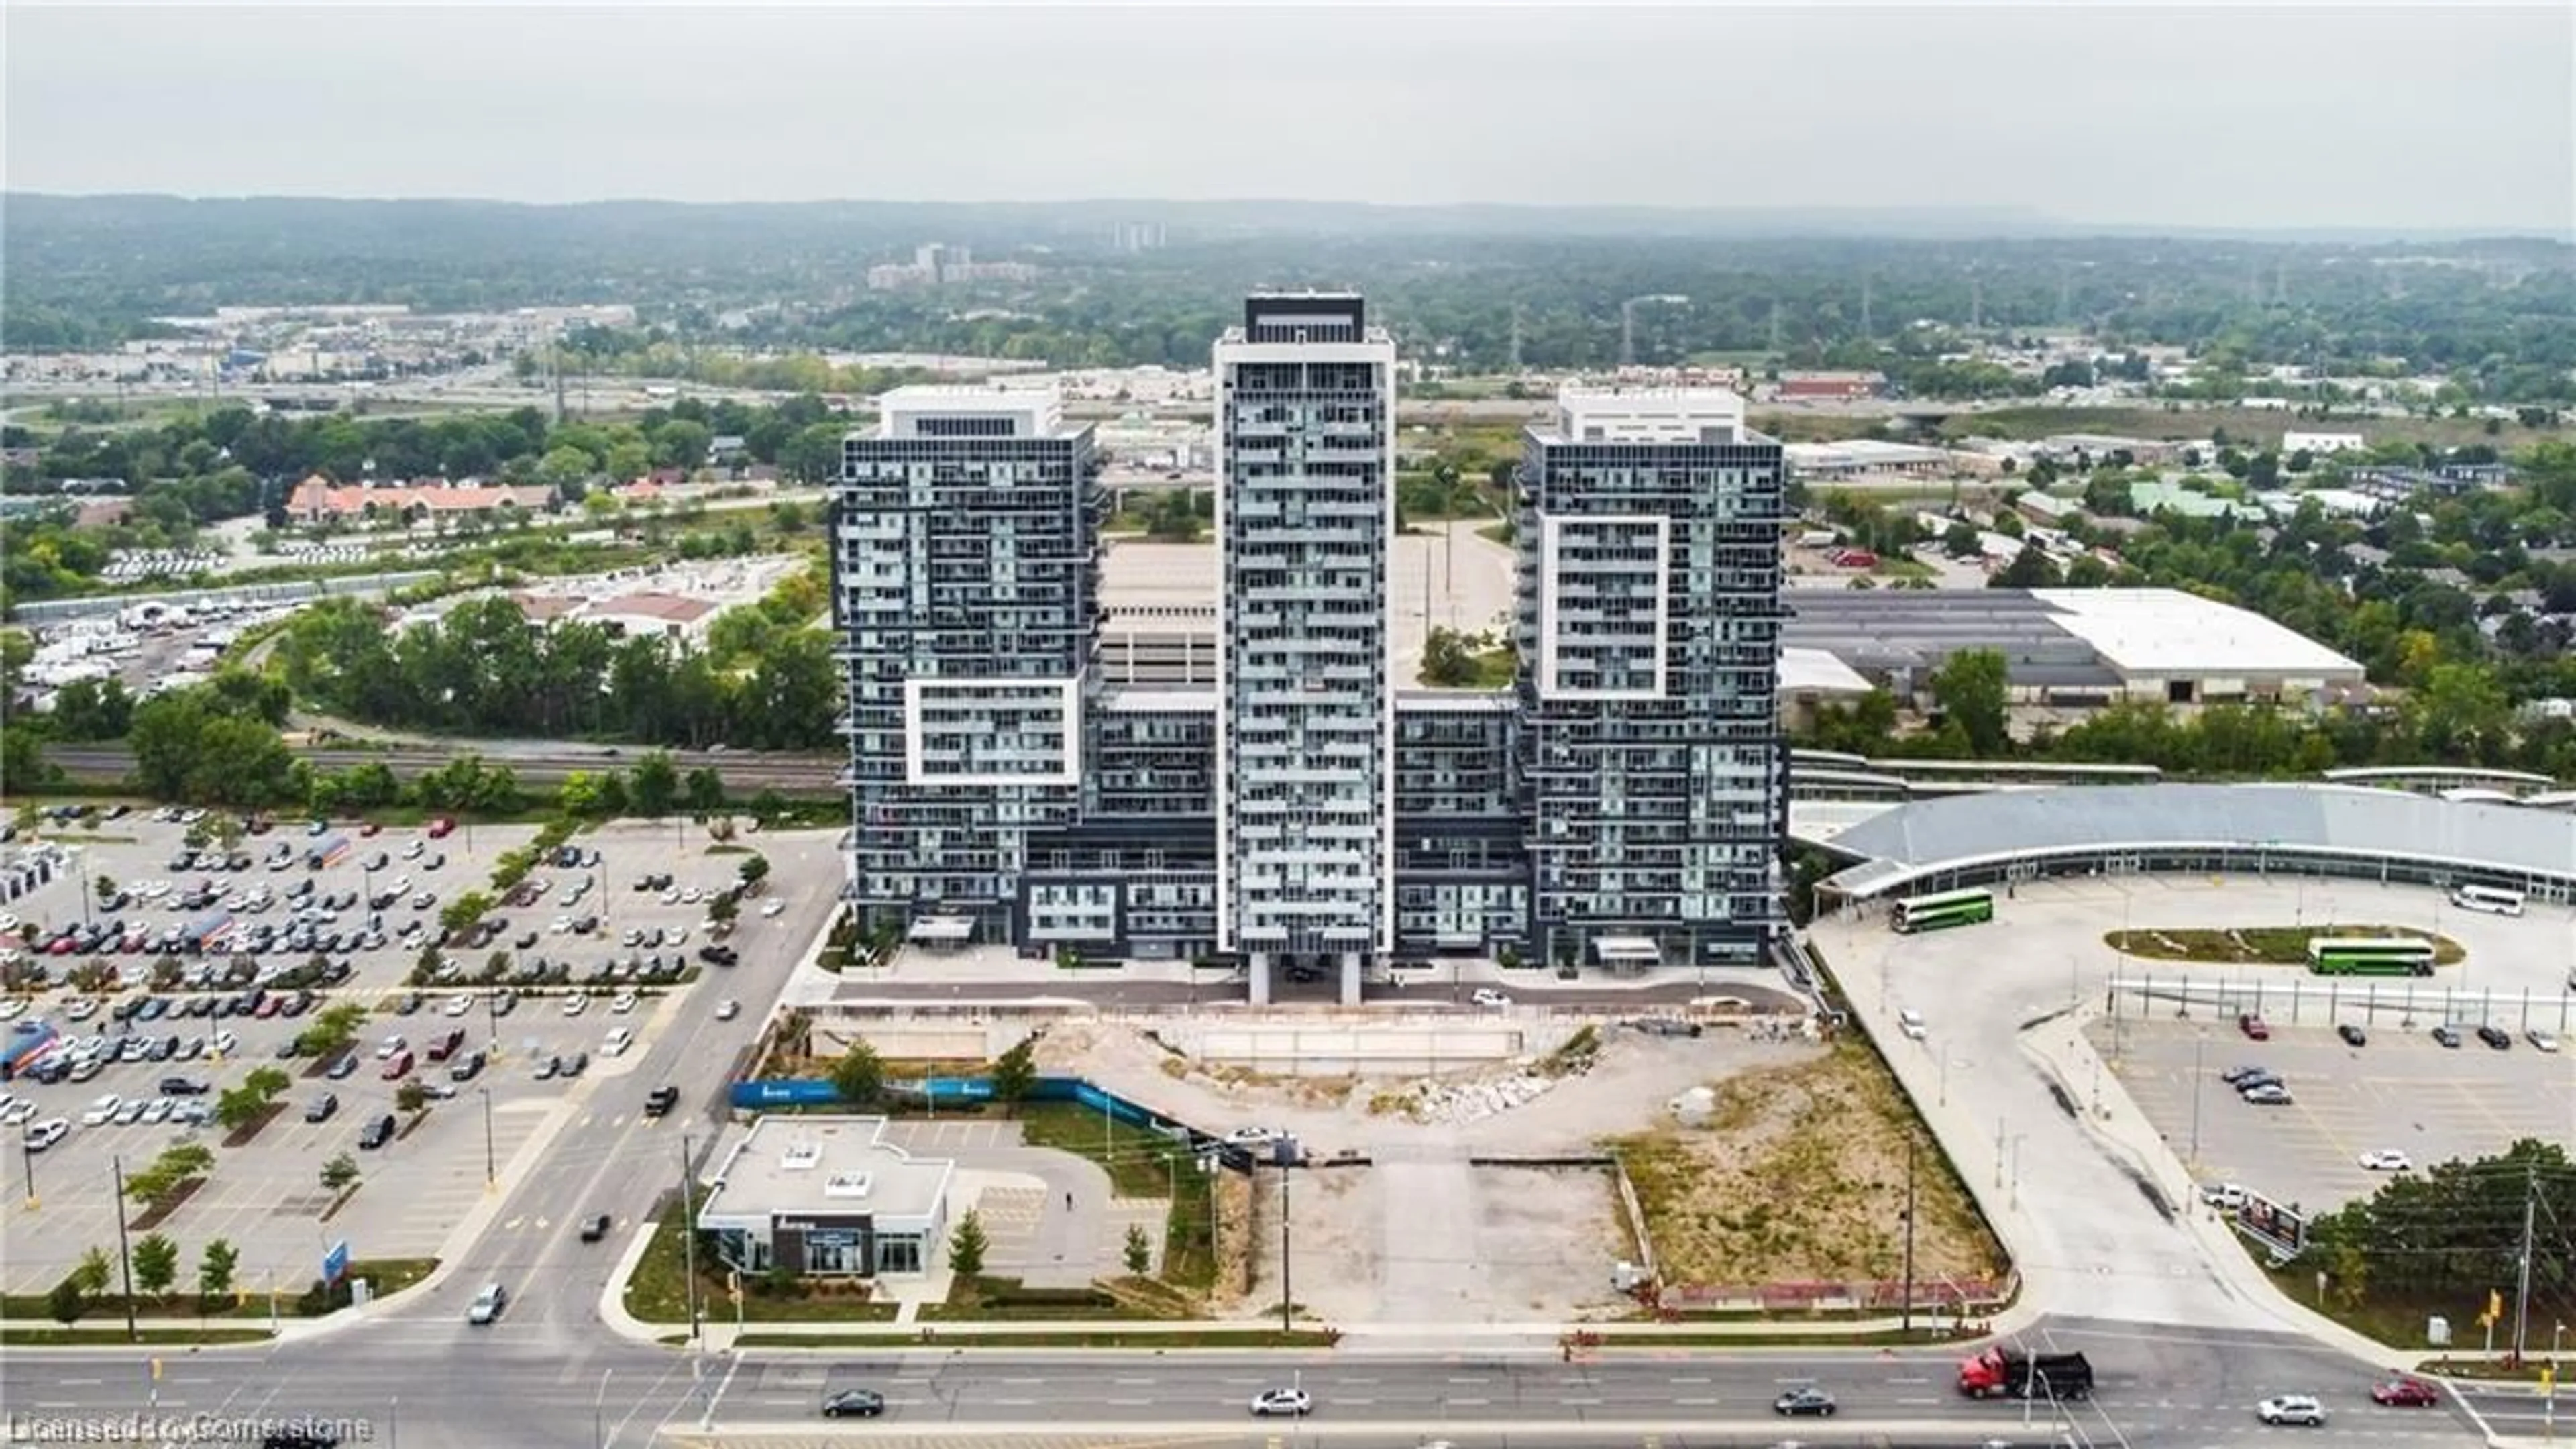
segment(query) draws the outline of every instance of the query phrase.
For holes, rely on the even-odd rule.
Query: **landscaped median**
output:
[[[337,1283],[327,1287],[317,1279],[292,1292],[279,1285],[231,1286],[212,1292],[138,1291],[132,1302],[137,1331],[129,1337],[125,1321],[127,1299],[107,1291],[112,1266],[103,1252],[95,1251],[46,1294],[0,1294],[0,1345],[23,1347],[78,1345],[106,1346],[127,1342],[216,1345],[259,1341],[273,1336],[272,1323],[288,1318],[318,1318],[351,1306],[353,1281],[368,1281],[372,1298],[380,1299],[419,1284],[438,1266],[435,1259],[353,1260]],[[143,1242],[135,1245],[138,1266],[147,1258]],[[137,1266],[138,1284],[148,1276]]]
[[[2325,924],[2309,926],[2214,929],[2137,929],[2106,932],[2105,943],[2120,955],[2142,961],[2229,965],[2308,966],[2310,941],[2328,938],[2373,940],[2416,939],[2432,944],[2436,967],[2455,965],[2465,960],[2466,950],[2455,940],[2411,927],[2370,924]]]

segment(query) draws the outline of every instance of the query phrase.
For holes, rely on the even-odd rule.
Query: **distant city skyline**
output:
[[[2376,7],[1704,8],[1018,8],[348,7],[17,4],[7,12],[6,169],[12,190],[591,201],[1239,199],[1769,209],[2006,209],[2066,224],[2127,228],[2576,233],[2576,9],[2561,5]]]

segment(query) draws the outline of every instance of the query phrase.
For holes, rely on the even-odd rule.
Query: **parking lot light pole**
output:
[[[22,1159],[24,1166],[25,1194],[25,1206],[27,1210],[34,1211],[41,1207],[36,1183],[32,1145],[22,1137]]]
[[[690,1330],[689,1335],[694,1352],[700,1344],[700,1313],[698,1304],[695,1250],[695,1207],[689,1136],[684,1131],[680,1140],[680,1179],[682,1214],[681,1234],[683,1239],[686,1300]]]
[[[2202,1081],[2204,1074],[2204,1052],[2206,1041],[2205,1034],[2196,1034],[2194,1042],[2194,1062],[2192,1074],[2192,1107],[2188,1162],[2196,1171],[2199,1159]]]
[[[486,1150],[487,1193],[497,1188],[497,1176],[492,1117],[492,1102],[489,1087],[477,1089],[482,1097],[484,1134]]]
[[[125,1181],[122,1174],[121,1156],[112,1158],[112,1166],[121,1276],[126,1322],[130,1341],[139,1341],[139,1330],[136,1320],[128,1225],[125,1207]]]

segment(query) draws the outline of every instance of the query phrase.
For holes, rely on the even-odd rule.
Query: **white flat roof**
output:
[[[1101,573],[1101,605],[1105,611],[1145,607],[1195,606],[1213,611],[1220,592],[1220,549],[1213,543],[1176,543],[1119,539],[1104,546]]]
[[[2090,646],[2123,675],[2215,676],[2224,678],[2254,675],[2326,680],[2362,678],[2364,666],[2288,628],[2248,611],[2172,589],[2041,589],[2031,595],[2055,614],[2058,626]]]
[[[921,1220],[935,1217],[955,1167],[946,1159],[918,1159],[881,1139],[888,1121],[882,1116],[761,1116],[719,1170],[712,1191],[700,1202],[700,1221],[812,1213],[866,1213],[881,1219]]]
[[[1778,688],[1782,693],[1801,692],[1865,695],[1873,688],[1868,680],[1826,650],[1784,646],[1779,653]]]
[[[1554,442],[1738,442],[1744,426],[1744,400],[1732,391],[1713,388],[1602,388],[1568,387],[1559,392]]]

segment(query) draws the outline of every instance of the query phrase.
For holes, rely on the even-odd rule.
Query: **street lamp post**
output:
[[[2192,1075],[2192,1104],[2188,1162],[2197,1170],[2200,1140],[2202,1085],[2204,1066],[2205,1035],[2196,1034],[2194,1044],[2194,1063]]]
[[[139,1341],[139,1330],[136,1319],[127,1215],[125,1209],[125,1180],[122,1176],[121,1156],[112,1158],[112,1166],[120,1265],[126,1322],[130,1341]]]
[[[36,1183],[32,1145],[22,1138],[22,1160],[24,1165],[25,1205],[28,1210],[35,1211],[40,1205],[39,1196]]]
[[[478,1088],[482,1101],[486,1159],[487,1193],[497,1187],[497,1170],[492,1117],[492,1101],[489,1087]]]

